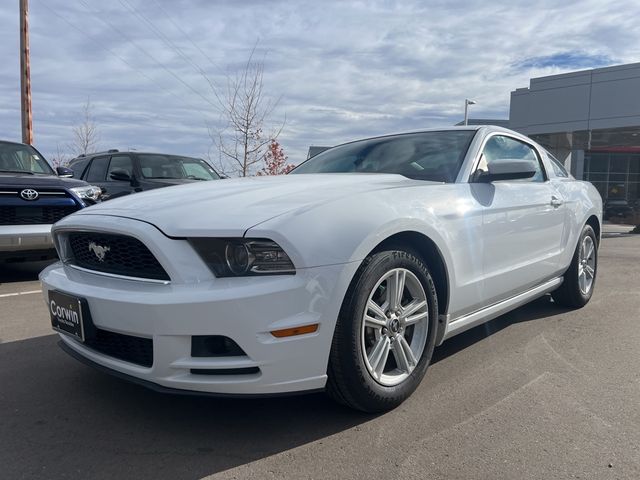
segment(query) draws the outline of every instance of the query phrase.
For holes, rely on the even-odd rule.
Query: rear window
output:
[[[547,151],[545,152],[552,165],[554,173],[557,177],[568,178],[569,174],[564,166],[557,158]]]

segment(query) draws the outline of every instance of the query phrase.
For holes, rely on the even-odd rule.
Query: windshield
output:
[[[145,178],[158,179],[183,179],[206,180],[214,180],[220,178],[213,168],[203,160],[195,158],[156,154],[139,154],[140,165],[142,173]]]
[[[290,174],[329,173],[396,173],[413,179],[446,182],[454,182],[475,132],[474,130],[450,130],[396,135],[358,141],[338,146],[325,151],[311,158],[293,170]]]
[[[28,145],[8,143],[0,142],[0,172],[38,174],[55,175],[53,170],[42,156],[32,147]]]

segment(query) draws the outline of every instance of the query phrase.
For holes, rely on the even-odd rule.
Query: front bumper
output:
[[[0,226],[0,252],[14,252],[36,250],[46,250],[54,248],[51,232],[52,225],[48,224],[39,224],[37,225],[4,225]]]
[[[52,225],[48,224],[40,225],[18,225],[0,226],[0,263],[7,262],[38,261],[49,260],[57,258],[57,254],[52,240],[51,229]]]
[[[59,334],[66,347],[91,362],[121,374],[170,389],[233,395],[264,395],[322,389],[325,385],[327,363],[335,324],[347,285],[357,266],[353,264],[336,265],[298,270],[297,275],[241,278],[215,278],[187,284],[162,284],[112,278],[80,270],[58,263],[44,270],[41,275],[45,299],[49,290],[56,290],[86,299],[93,323],[97,328],[122,334],[153,339],[153,365],[148,368],[105,355],[64,334]],[[247,355],[228,357],[192,357],[191,344],[193,335],[223,335],[235,341]],[[284,338],[275,338],[270,331],[318,323],[319,329],[314,333]],[[230,375],[192,374],[192,369],[205,369],[211,373],[219,369],[252,369],[259,368],[258,373]]]

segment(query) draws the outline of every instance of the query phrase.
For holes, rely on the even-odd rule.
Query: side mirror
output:
[[[479,170],[476,172],[475,181],[481,183],[489,183],[494,181],[507,180],[514,180],[532,178],[537,172],[535,161],[518,159],[506,159],[501,161],[487,163],[487,171]]]
[[[56,168],[56,172],[59,177],[68,178],[72,178],[74,175],[74,171],[69,168],[60,166]]]
[[[131,177],[127,171],[123,169],[115,169],[111,171],[110,175],[109,175],[112,180],[119,181],[124,181],[131,182],[132,178]]]

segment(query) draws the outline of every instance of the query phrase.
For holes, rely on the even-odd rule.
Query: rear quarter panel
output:
[[[600,225],[602,225],[603,202],[599,193],[595,187],[589,182],[576,180],[572,178],[554,178],[552,181],[564,199],[564,204],[566,211],[566,225],[564,242],[565,248],[561,259],[563,269],[567,268],[571,262],[580,235],[583,227],[587,221],[591,216],[596,216]]]

